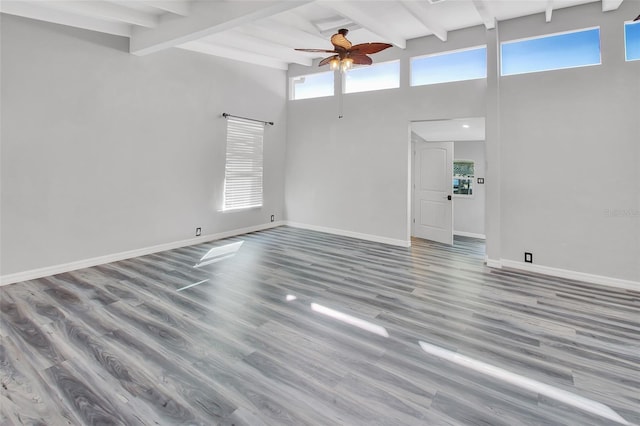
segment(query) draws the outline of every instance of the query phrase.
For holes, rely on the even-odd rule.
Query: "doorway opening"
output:
[[[484,239],[485,213],[486,208],[484,180],[485,166],[485,117],[471,117],[440,120],[415,121],[410,123],[410,177],[410,207],[409,222],[410,236],[452,245],[455,239],[467,238]]]

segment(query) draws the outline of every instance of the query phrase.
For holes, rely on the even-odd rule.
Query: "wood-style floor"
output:
[[[507,270],[492,270],[483,265],[483,242],[459,237],[452,248],[417,239],[409,249],[285,227],[1,287],[0,424],[77,425],[588,425],[640,424],[640,293]]]

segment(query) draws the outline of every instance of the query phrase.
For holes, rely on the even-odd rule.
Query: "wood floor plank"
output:
[[[61,425],[72,425],[80,423],[80,419],[72,412],[66,409],[62,402],[52,397],[53,391],[33,365],[27,361],[21,350],[16,346],[11,337],[4,337],[0,346],[0,381],[2,385],[2,394],[0,402],[0,424],[15,425],[25,424],[42,425],[52,424]]]
[[[285,226],[0,287],[0,425],[90,425],[97,424],[156,425],[196,424],[205,425],[589,425],[640,424],[640,293],[509,269],[495,270],[484,266],[484,241],[457,236],[452,247],[416,238],[409,249]],[[231,248],[238,250],[209,264],[206,255]],[[571,398],[586,398],[603,411],[585,410]],[[424,351],[419,342],[425,342],[437,352]]]

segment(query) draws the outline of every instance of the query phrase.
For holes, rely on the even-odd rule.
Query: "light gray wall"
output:
[[[632,2],[624,2],[619,10],[602,14],[600,3],[554,11],[552,23],[544,25],[534,16],[505,22],[500,24],[500,36],[505,40],[596,26],[601,28],[602,65],[597,66],[503,77],[500,84],[502,203],[502,258],[521,262],[525,251],[533,252],[535,264],[630,280],[640,281],[640,172],[640,61],[624,63],[623,22],[637,16],[637,9]],[[607,213],[623,210],[627,215],[615,217]]]
[[[129,56],[125,39],[2,15],[1,274],[6,274],[190,238],[197,225],[207,234],[267,222],[270,213],[282,218],[283,181],[286,176],[286,215],[292,221],[402,240],[408,239],[409,121],[487,115],[487,246],[490,259],[522,260],[522,251],[533,251],[535,264],[631,280],[640,281],[640,151],[640,62],[624,63],[622,23],[638,14],[631,2],[623,2],[619,11],[601,13],[599,3],[554,11],[552,23],[546,24],[542,15],[501,22],[495,32],[478,27],[450,33],[446,44],[432,37],[411,41],[404,52],[394,48],[376,55],[376,61],[401,58],[402,88],[344,96],[344,119],[337,119],[337,98],[290,101],[286,112],[284,73],[177,50],[141,57]],[[602,28],[603,65],[591,67],[482,80],[408,88],[408,57],[488,43],[490,69],[497,61],[494,42],[596,25]],[[265,209],[234,214],[220,214],[224,157],[224,121],[218,117],[222,111],[274,120],[277,126],[267,129],[265,160]],[[304,74],[314,70],[293,66],[288,75]]]
[[[409,207],[410,148],[409,123],[413,121],[459,117],[484,116],[486,82],[482,80],[409,88],[409,57],[421,54],[483,44],[484,30],[478,27],[451,33],[447,45],[433,38],[426,38],[410,41],[405,51],[393,48],[375,55],[377,62],[401,58],[401,88],[344,95],[344,118],[338,119],[338,97],[290,101],[285,187],[287,219],[294,222],[366,234],[401,241],[409,241],[408,211]],[[316,72],[317,68],[295,66],[290,69],[290,76]]]
[[[474,171],[475,175],[473,185],[473,192],[472,196],[454,196],[454,220],[453,225],[454,233],[459,232],[483,235],[485,234],[485,184],[477,184],[477,177],[485,178],[485,146],[484,141],[454,141],[454,160],[470,160],[474,161]]]
[[[631,2],[624,2],[619,10],[602,14],[600,3],[554,11],[552,23],[545,24],[543,14],[499,23],[497,30],[477,28],[451,32],[445,44],[432,37],[410,41],[407,50],[390,49],[375,56],[376,62],[401,57],[402,88],[344,96],[344,119],[337,119],[337,98],[290,101],[286,172],[286,215],[292,221],[402,240],[408,236],[408,125],[409,121],[486,115],[486,130],[487,253],[492,260],[522,261],[524,250],[533,252],[535,264],[640,282],[640,193],[639,158],[640,112],[640,62],[624,63],[623,22],[638,15]],[[503,77],[496,75],[499,41],[588,27],[601,25],[603,62],[600,66]],[[408,57],[488,43],[489,77],[485,80],[408,88]],[[289,77],[316,71],[295,66],[290,69]]]
[[[1,271],[4,275],[193,238],[197,226],[207,235],[269,222],[271,213],[281,220],[283,214],[284,168],[286,129],[286,85],[284,72],[174,49],[139,58],[128,53],[128,39],[10,16],[2,15],[1,105],[2,109],[1,182]],[[223,112],[274,121],[277,125],[265,128],[264,208],[236,213],[221,213],[225,155],[226,121],[219,116]]]

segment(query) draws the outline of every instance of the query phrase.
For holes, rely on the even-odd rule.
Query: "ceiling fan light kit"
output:
[[[332,58],[329,63],[331,71],[332,70],[338,70],[338,69],[343,72],[345,72],[350,69],[352,68],[354,62],[352,58],[345,58],[341,60],[337,58]]]

